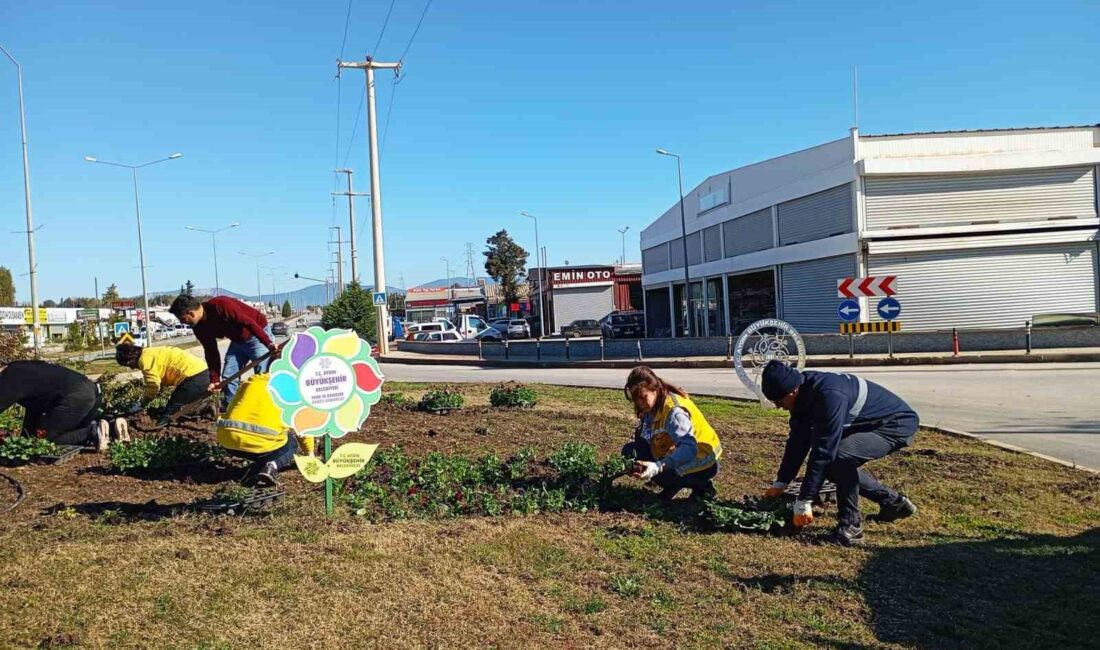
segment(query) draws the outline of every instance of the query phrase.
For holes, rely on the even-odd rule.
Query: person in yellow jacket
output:
[[[637,366],[629,375],[623,391],[633,404],[640,422],[632,442],[622,448],[623,456],[636,459],[632,476],[662,487],[661,498],[671,500],[684,488],[691,488],[691,499],[704,499],[713,497],[716,493],[712,481],[719,471],[722,449],[718,435],[701,412],[683,390],[662,380],[648,366]]]
[[[204,360],[179,348],[169,347],[144,348],[127,343],[116,346],[116,360],[120,365],[142,371],[145,390],[140,403],[135,406],[132,413],[140,412],[158,395],[163,386],[175,387],[160,417],[160,423],[165,423],[169,417],[187,405],[207,396],[210,379],[208,368]]]
[[[292,466],[298,443],[293,431],[282,423],[281,412],[267,388],[270,374],[254,374],[241,385],[217,424],[217,441],[229,454],[252,461],[251,465],[242,478],[240,483],[262,487],[278,486],[278,473]],[[306,452],[312,455],[312,439],[305,439]]]

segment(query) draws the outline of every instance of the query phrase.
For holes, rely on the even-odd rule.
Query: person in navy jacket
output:
[[[880,505],[877,521],[892,521],[916,514],[916,507],[907,497],[882,484],[861,466],[866,462],[883,457],[911,444],[919,425],[918,415],[906,402],[883,387],[855,375],[813,371],[801,372],[777,360],[771,360],[762,373],[762,387],[765,397],[790,413],[790,431],[776,479],[766,496],[779,496],[797,474],[807,456],[806,472],[794,508],[794,524],[800,528],[813,522],[811,504],[827,477],[836,484],[839,523],[832,540],[847,547],[864,543],[859,503],[861,495]]]

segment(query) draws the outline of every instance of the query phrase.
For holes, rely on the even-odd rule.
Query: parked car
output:
[[[610,314],[601,320],[603,336],[607,338],[644,338],[644,321],[643,312],[637,311],[629,312],[618,312]]]
[[[423,333],[425,337],[423,340],[430,342],[458,342],[463,340],[463,338],[457,331],[449,330],[448,331]]]
[[[489,322],[488,326],[492,328],[496,329],[502,333],[506,333],[508,324],[511,319],[503,318],[505,319],[494,319]]]
[[[529,338],[531,334],[529,326],[525,320],[521,319],[510,319],[508,322],[506,332],[508,338]]]
[[[407,326],[405,340],[417,340],[416,335],[421,333],[432,332],[452,331],[456,328],[447,320],[433,322],[412,324]]]
[[[602,336],[602,328],[598,321],[590,319],[581,319],[573,321],[569,324],[562,327],[561,332],[563,337],[568,338],[591,337],[597,337]]]
[[[500,330],[492,327],[488,327],[477,333],[474,337],[475,340],[486,341],[502,341],[505,336]]]
[[[280,336],[284,336],[288,334],[288,328],[286,323],[282,321],[272,323],[272,334]]]

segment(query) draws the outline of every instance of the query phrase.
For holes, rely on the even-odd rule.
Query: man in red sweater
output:
[[[182,294],[174,300],[170,308],[171,313],[183,323],[191,326],[196,339],[202,344],[210,374],[210,390],[214,391],[221,378],[231,376],[249,362],[258,359],[269,351],[275,351],[276,347],[272,339],[272,332],[263,313],[234,298],[223,296],[201,302],[193,296]],[[239,379],[234,379],[225,388],[222,407],[227,406],[239,387]],[[228,338],[230,342],[223,366],[217,344],[220,338]],[[270,358],[257,366],[256,372],[266,372]]]

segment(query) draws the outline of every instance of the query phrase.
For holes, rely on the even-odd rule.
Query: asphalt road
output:
[[[919,412],[923,424],[962,430],[1100,471],[1100,363],[1064,363],[1060,364],[1004,364],[940,366],[873,367],[857,369],[857,373],[896,392]],[[382,364],[387,379],[402,381],[494,382],[510,380],[568,385],[621,388],[629,371],[621,369],[565,368],[546,369],[524,368],[499,368]],[[731,369],[662,369],[658,373],[691,393],[752,397]]]

